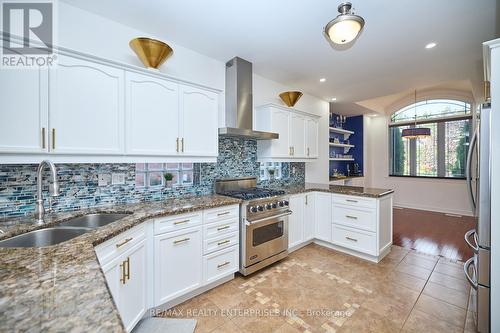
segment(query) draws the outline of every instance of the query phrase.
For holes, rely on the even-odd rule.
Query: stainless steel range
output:
[[[244,275],[250,274],[279,260],[285,258],[288,254],[288,216],[293,213],[289,209],[289,200],[284,191],[266,189],[256,187],[256,178],[225,179],[216,181],[215,189],[217,194],[243,199],[240,209],[240,273]]]

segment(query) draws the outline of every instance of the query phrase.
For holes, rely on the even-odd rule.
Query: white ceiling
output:
[[[343,51],[333,49],[322,35],[323,26],[337,15],[337,6],[342,0],[213,0],[209,1],[195,0],[66,0],[65,2],[90,11],[124,24],[184,46],[224,62],[235,56],[239,56],[253,62],[255,73],[327,100],[335,96],[340,104],[363,100],[448,81],[469,80],[478,86],[481,79],[482,42],[495,37],[495,16],[497,9],[495,0],[352,0],[357,13],[366,19],[365,31],[351,48]],[[439,44],[429,51],[423,47],[432,40]],[[325,83],[318,82],[321,77],[328,79]]]

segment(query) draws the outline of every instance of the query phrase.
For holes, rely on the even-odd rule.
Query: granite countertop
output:
[[[307,183],[302,186],[294,186],[285,188],[286,193],[290,195],[301,193],[310,192],[325,192],[357,196],[375,198],[379,198],[390,194],[395,191],[392,189],[383,189],[363,187],[352,186],[336,185],[325,184],[311,183]]]
[[[98,212],[132,212],[127,217],[63,243],[49,247],[37,248],[0,248],[0,323],[2,331],[44,332],[48,331],[69,332],[73,331],[104,332],[121,332],[125,331],[94,251],[94,246],[103,242],[143,222],[152,218],[235,204],[239,204],[240,200],[217,195],[211,195],[145,203],[116,205],[111,208],[100,208],[83,210],[75,212],[46,215],[46,224],[38,227],[29,218],[11,219],[0,219],[0,229],[6,233],[0,235],[2,239],[36,229],[45,228],[65,221],[71,218]]]

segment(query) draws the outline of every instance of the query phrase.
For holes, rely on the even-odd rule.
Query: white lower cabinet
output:
[[[160,305],[201,286],[202,282],[202,226],[154,236],[154,272],[155,280],[154,285],[155,305]]]
[[[239,268],[239,204],[196,212],[153,219],[138,225],[95,247],[96,254],[105,276],[108,286],[126,329],[129,333],[150,307],[176,303],[187,297],[192,297],[230,278]]]
[[[305,196],[304,219],[303,227],[304,241],[309,241],[315,238],[315,229],[316,203],[316,193],[306,193]]]
[[[304,194],[296,195],[290,197],[289,202],[289,207],[292,213],[289,217],[288,222],[288,244],[289,249],[301,244],[304,240],[304,209],[305,203]]]
[[[332,194],[324,192],[315,192],[315,238],[327,242],[331,242],[332,238]]]

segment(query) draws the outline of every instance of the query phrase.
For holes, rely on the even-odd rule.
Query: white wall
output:
[[[384,116],[376,116],[366,120],[367,152],[366,175],[366,185],[379,188],[391,188],[395,190],[394,199],[394,205],[403,207],[434,211],[464,215],[472,215],[472,211],[468,200],[467,189],[465,180],[432,179],[389,177],[389,152],[388,126],[389,118]]]
[[[310,162],[306,163],[306,182],[315,183],[326,183],[329,181],[328,172],[328,141],[329,103],[311,95],[304,94],[293,108],[303,111],[315,114],[320,116],[319,123],[319,158],[314,162]],[[272,103],[284,105],[279,96],[281,92],[293,90],[297,90],[267,79],[255,74],[253,76],[253,96],[254,108],[265,104]]]
[[[169,32],[165,32],[165,36],[156,36],[129,27],[108,19],[61,2],[59,2],[58,12],[59,22],[57,44],[70,49],[137,66],[143,66],[129,46],[129,41],[136,37],[149,37],[166,41],[173,49],[175,53],[161,66],[160,71],[170,76],[215,88],[223,91],[225,87],[225,63],[206,56],[170,42],[167,37]],[[320,137],[319,141],[320,159],[316,162],[306,164],[306,180],[310,182],[328,182],[328,103],[314,96],[304,95],[297,104],[295,108],[320,115]],[[270,103],[283,104],[277,95],[281,92],[294,89],[254,74],[253,79],[253,90],[254,106]],[[221,100],[223,106],[224,98],[222,93]]]

